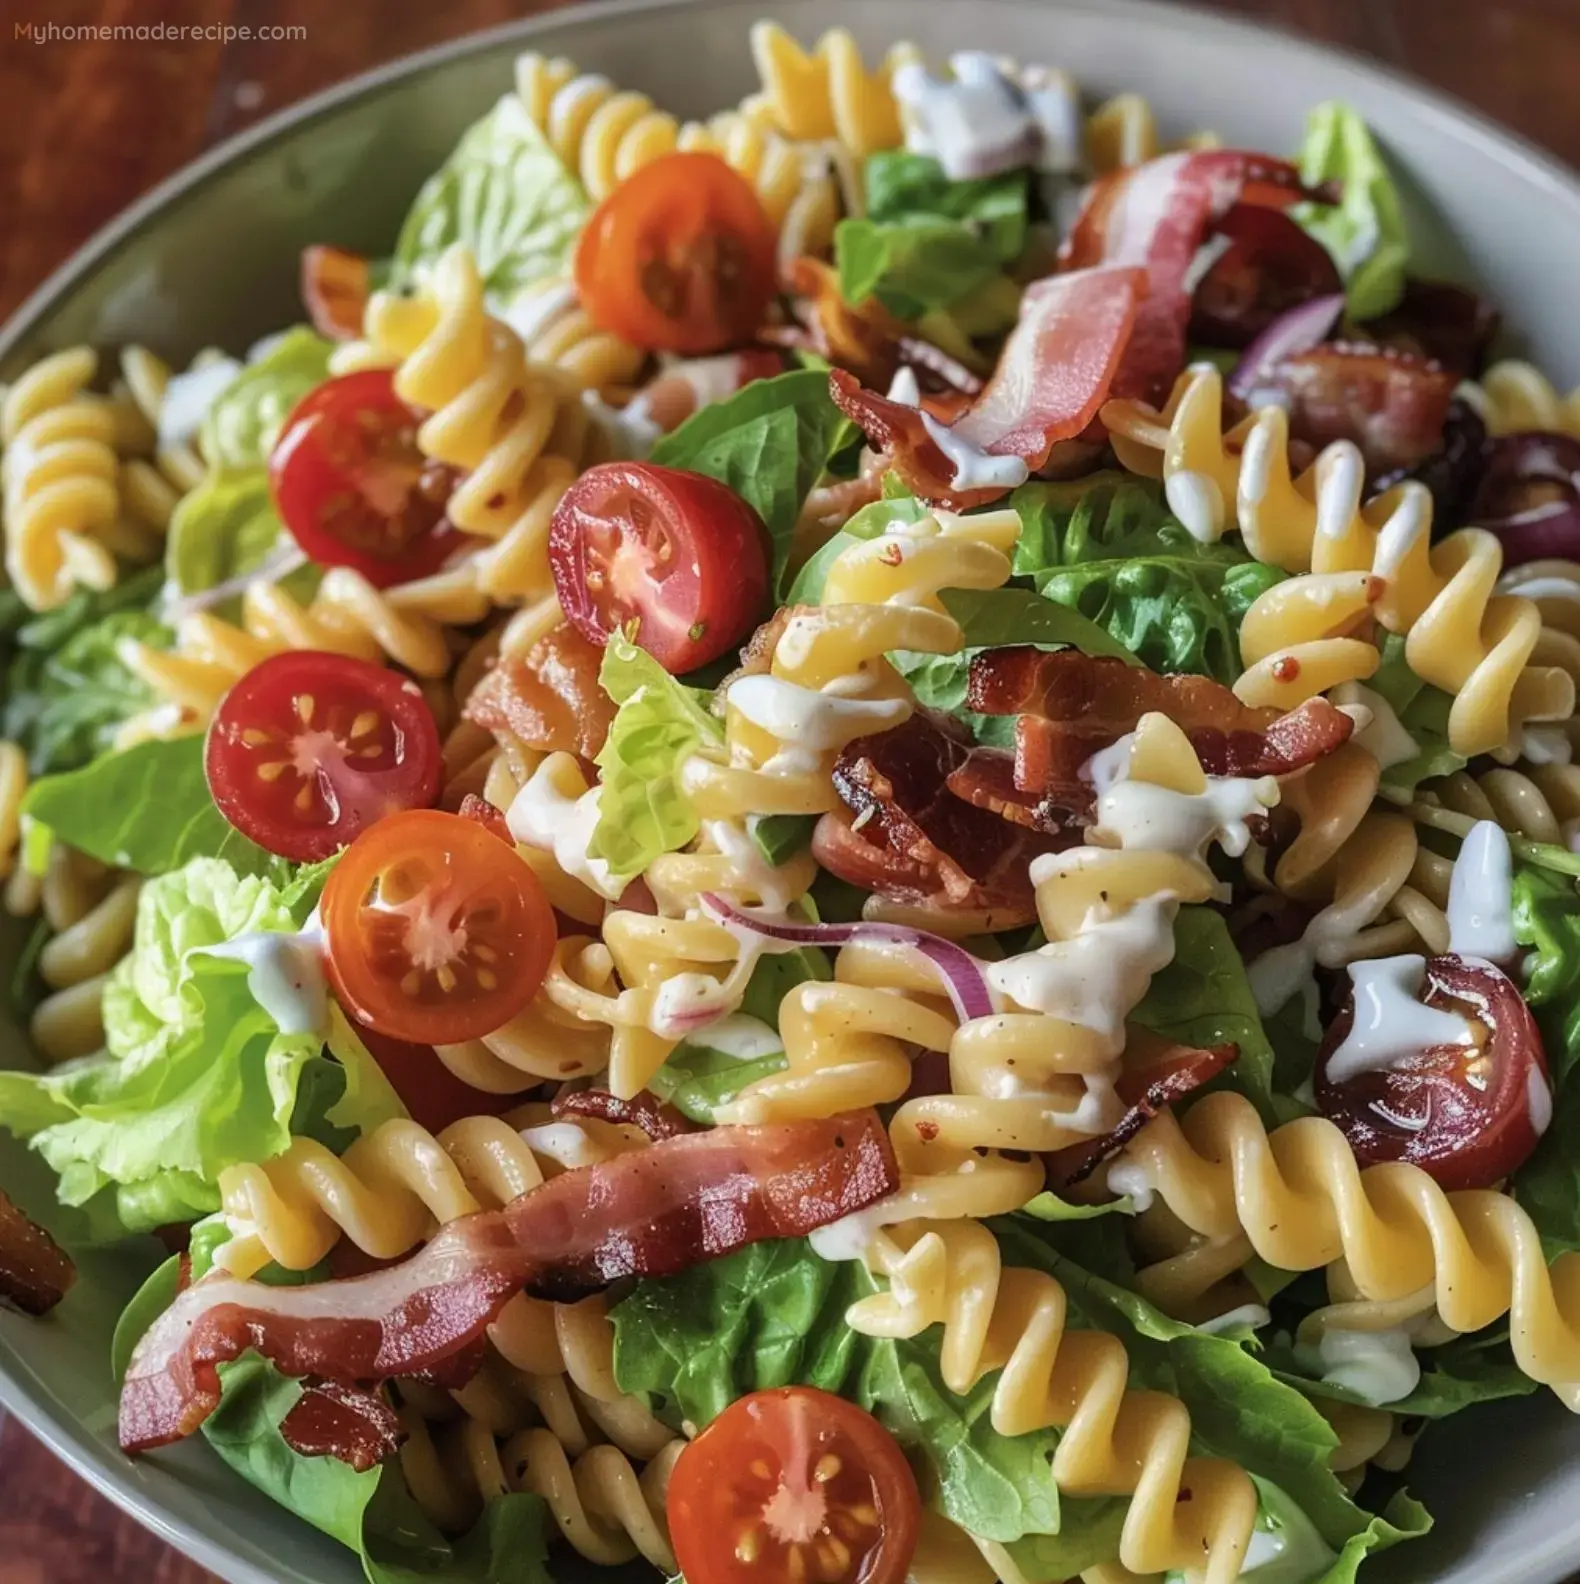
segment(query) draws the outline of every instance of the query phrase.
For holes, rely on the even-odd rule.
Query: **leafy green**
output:
[[[251,931],[288,931],[298,928],[312,905],[306,893],[288,901],[286,890],[259,876],[243,876],[219,859],[200,859],[145,885],[140,895],[133,949],[111,974],[104,993],[105,1054],[43,1074],[0,1073],[0,1117],[43,1156],[60,1176],[59,1195],[65,1205],[84,1205],[99,1195],[125,1231],[138,1231],[189,1219],[219,1207],[218,1175],[227,1165],[265,1160],[286,1148],[303,1068],[320,1057],[317,1034],[284,1034],[250,993],[246,962],[213,955],[210,949]]]
[[[723,726],[707,709],[707,696],[680,683],[623,633],[610,638],[600,669],[600,685],[619,707],[596,761],[602,773],[598,820],[588,844],[588,856],[606,862],[616,878],[639,874],[660,854],[677,850],[696,836],[701,824],[692,803],[678,783],[682,765],[701,745],[723,742]]]
[[[939,597],[962,628],[965,647],[993,647],[1006,644],[1055,645],[1075,647],[1089,654],[1121,658],[1131,665],[1141,662],[1123,643],[1078,612],[1031,591],[1016,587],[990,590],[944,590]]]
[[[740,1010],[745,1015],[756,1018],[777,1031],[779,1023],[779,1009],[784,998],[795,986],[808,980],[826,982],[833,979],[833,971],[828,955],[819,947],[801,946],[791,951],[767,954],[759,959],[748,982]]]
[[[902,489],[893,495],[886,487],[883,498],[860,509],[806,561],[795,578],[785,599],[786,604],[816,604],[821,601],[828,572],[837,558],[853,545],[880,536],[893,523],[911,524],[921,520],[928,508]],[[886,486],[893,475],[885,475]]]
[[[196,857],[220,857],[242,873],[264,873],[276,864],[269,854],[236,831],[215,807],[204,772],[204,739],[197,734],[166,740],[150,740],[122,751],[104,754],[85,767],[34,782],[25,799],[22,809],[72,847],[106,863],[152,875],[165,873]]]
[[[529,285],[567,271],[575,242],[591,205],[576,178],[566,169],[515,94],[508,94],[464,135],[445,165],[422,186],[403,225],[394,252],[394,283],[399,286],[416,283],[451,245],[464,242],[474,258],[492,303],[505,308]]]
[[[165,566],[172,586],[183,596],[211,589],[263,564],[276,544],[282,525],[271,498],[267,473],[262,467],[231,474],[212,472],[179,502],[167,533]]]
[[[770,1026],[764,1025],[761,1038],[748,1046],[749,1055],[721,1051],[709,1045],[707,1030],[676,1048],[649,1081],[649,1089],[694,1121],[713,1126],[717,1108],[731,1101],[748,1086],[785,1068],[786,1062],[782,1046]]]
[[[809,846],[817,821],[817,815],[761,815],[751,820],[749,827],[751,837],[756,847],[768,863],[777,867]]]
[[[1017,170],[978,180],[951,181],[935,159],[894,149],[869,155],[864,172],[866,216],[839,222],[833,240],[842,296],[853,304],[873,295],[899,316],[913,319],[928,309],[945,308],[995,279],[1025,248],[1028,211],[1028,175]]]
[[[1010,499],[1024,524],[1014,559],[1015,572],[1030,577],[1043,597],[1080,612],[1155,671],[1200,673],[1230,685],[1242,671],[1237,638],[1240,622],[1255,599],[1285,576],[1280,570],[1259,564],[1228,539],[1204,546],[1171,516],[1156,485],[1111,472],[1067,483],[1035,483],[1022,486]]]
[[[1015,740],[1016,716],[986,716],[966,708],[971,661],[985,649],[978,644],[944,656],[901,650],[889,658],[912,689],[919,703],[952,715],[966,724],[979,742],[998,747],[1011,747]]]
[[[219,1406],[203,1427],[204,1435],[223,1461],[255,1487],[359,1555],[369,1584],[406,1584],[415,1579],[443,1579],[458,1584],[547,1584],[547,1509],[542,1499],[529,1493],[509,1493],[491,1501],[472,1530],[459,1540],[446,1540],[418,1511],[394,1461],[360,1473],[334,1456],[306,1457],[292,1449],[279,1429],[304,1389],[255,1354],[221,1367],[222,1394]]]
[[[118,1382],[123,1378],[137,1343],[157,1318],[174,1302],[182,1285],[181,1256],[174,1253],[149,1275],[121,1313],[112,1335],[110,1360],[112,1374]]]
[[[264,467],[282,423],[301,398],[327,378],[331,343],[306,326],[297,326],[278,337],[260,359],[248,364],[212,404],[201,427],[202,455],[210,468],[227,472],[247,472]]]
[[[750,383],[725,400],[704,405],[672,433],[658,440],[650,457],[654,463],[701,472],[726,484],[754,508],[765,524],[773,549],[773,589],[781,595],[797,519],[807,496],[850,433],[849,422],[831,400],[827,375],[817,370],[803,369]]]
[[[1116,1213],[1129,1215],[1135,1213],[1133,1202],[1126,1196],[1099,1204],[1078,1204],[1065,1201],[1050,1191],[1044,1191],[1026,1203],[1020,1212],[1045,1222],[1056,1223],[1089,1220]]]
[[[1208,906],[1182,906],[1174,927],[1175,953],[1170,963],[1153,977],[1146,995],[1130,1015],[1134,1022],[1174,1041],[1201,1048],[1230,1042],[1238,1046],[1239,1056],[1218,1082],[1247,1096],[1270,1123],[1277,1120],[1272,1104],[1274,1056],[1246,975],[1244,963],[1222,916]]]
[[[1403,295],[1409,258],[1409,244],[1396,185],[1360,113],[1340,101],[1326,101],[1311,110],[1298,160],[1303,181],[1312,186],[1330,180],[1341,183],[1342,195],[1338,205],[1299,204],[1292,213],[1299,223],[1329,251],[1345,281],[1349,313],[1356,320],[1377,318],[1395,308]]]
[[[120,639],[131,638],[162,648],[172,635],[148,608],[161,594],[161,569],[154,567],[128,578],[105,594],[79,590],[61,608],[26,621],[16,633],[17,652],[5,677],[5,700],[0,733],[25,748],[33,775],[76,769],[110,747],[120,723],[155,701],[151,690],[122,664],[115,650]]]

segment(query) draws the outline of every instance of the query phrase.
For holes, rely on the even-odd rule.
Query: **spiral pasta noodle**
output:
[[[624,394],[635,382],[649,356],[645,349],[634,346],[596,324],[581,303],[573,281],[550,277],[529,287],[512,303],[508,322],[521,338],[530,365],[555,368],[574,380],[581,388],[609,395]]]
[[[899,106],[890,85],[898,64],[917,56],[914,45],[896,44],[874,73],[868,74],[853,36],[843,28],[827,30],[809,52],[775,22],[761,20],[752,27],[749,42],[762,87],[742,108],[748,116],[771,125],[788,138],[800,142],[834,139],[860,160],[872,152],[898,147],[903,137]]]
[[[1459,389],[1474,404],[1493,436],[1535,431],[1563,433],[1580,439],[1580,390],[1561,393],[1539,369],[1525,361],[1510,359],[1493,363],[1478,382],[1465,382]]]
[[[1510,833],[1541,843],[1573,848],[1580,837],[1580,765],[1558,763],[1541,765],[1528,764],[1492,768],[1476,774],[1463,771],[1425,784],[1418,793],[1418,808],[1446,810],[1467,822],[1457,834],[1465,834],[1469,824],[1490,819]]]
[[[1098,176],[1146,162],[1164,151],[1151,104],[1142,94],[1127,92],[1111,97],[1091,113],[1086,122],[1087,161]],[[1191,149],[1208,149],[1220,146],[1221,141],[1215,133],[1197,130],[1185,138],[1180,146]]]

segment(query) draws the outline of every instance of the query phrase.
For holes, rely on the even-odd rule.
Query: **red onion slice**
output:
[[[979,962],[958,943],[914,928],[878,922],[864,921],[834,924],[797,924],[744,911],[716,894],[709,893],[700,898],[707,912],[722,923],[736,925],[769,940],[798,945],[835,946],[858,941],[893,944],[913,948],[929,959],[939,971],[958,1017],[963,1022],[990,1015],[995,1011],[990,990]]]
[[[1580,441],[1563,434],[1531,432],[1498,437],[1485,445],[1487,464],[1469,521],[1495,534],[1502,544],[1506,568],[1546,558],[1580,559]]]
[[[1341,292],[1315,298],[1279,316],[1247,348],[1227,380],[1228,389],[1243,400],[1248,400],[1259,385],[1270,378],[1284,359],[1317,346],[1327,339],[1343,311],[1345,299]]]

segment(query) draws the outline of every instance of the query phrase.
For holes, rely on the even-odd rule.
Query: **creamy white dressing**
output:
[[[328,989],[324,970],[325,936],[316,909],[300,932],[259,931],[246,933],[228,942],[202,949],[206,955],[241,961],[248,965],[248,989],[259,1006],[272,1018],[283,1035],[327,1034],[329,1023]]]
[[[1151,1209],[1156,1197],[1156,1189],[1145,1163],[1127,1160],[1122,1155],[1107,1171],[1105,1181],[1109,1191],[1119,1197],[1128,1197],[1139,1214]]]
[[[1276,777],[1255,778],[1210,777],[1202,794],[1187,794],[1146,782],[1120,778],[1099,794],[1094,837],[1127,850],[1163,851],[1201,859],[1214,841],[1233,857],[1245,853],[1252,839],[1247,820],[1277,805],[1279,794]]]
[[[1527,725],[1522,728],[1520,757],[1532,765],[1567,765],[1573,762],[1573,746],[1565,729],[1560,726],[1545,726]]]
[[[578,306],[579,298],[574,282],[565,280],[493,308],[494,315],[505,323],[525,342],[531,342],[556,319]]]
[[[613,458],[644,460],[665,431],[650,417],[646,404],[639,397],[622,409],[614,407],[603,401],[596,391],[582,392],[582,402],[594,421],[608,437]]]
[[[1476,1044],[1472,1024],[1462,1015],[1423,1004],[1419,997],[1425,978],[1426,958],[1412,953],[1394,957],[1356,962],[1348,967],[1354,988],[1354,1016],[1351,1030],[1330,1057],[1325,1071],[1330,1082],[1340,1085],[1364,1073],[1394,1071],[1401,1060],[1435,1046]]]
[[[654,996],[648,1022],[650,1030],[659,1036],[679,1039],[700,1033],[709,1025],[733,1012],[739,1004],[740,991],[733,989],[729,983],[702,972],[682,972],[671,975],[663,980]]]
[[[1383,771],[1417,757],[1421,750],[1419,744],[1403,725],[1393,707],[1382,695],[1360,683],[1351,681],[1332,689],[1329,696],[1332,702],[1347,713],[1363,708],[1370,717],[1363,721],[1353,715],[1357,725],[1351,739],[1371,754]]]
[[[220,357],[189,370],[172,375],[167,384],[158,414],[158,442],[161,447],[177,447],[191,443],[196,437],[213,404],[243,371],[243,365],[233,358]]]
[[[692,1043],[732,1059],[745,1063],[783,1051],[783,1042],[769,1024],[747,1014],[737,1012],[729,1014],[710,1024],[703,1035]]]
[[[732,821],[721,819],[702,822],[702,832],[718,852],[730,860],[740,878],[737,890],[741,892],[755,892],[764,907],[783,914],[795,899],[795,887],[789,884],[783,872],[772,865],[746,830]],[[726,887],[726,891],[734,900],[745,901],[745,897]],[[755,936],[742,936],[743,939],[760,940]]]
[[[541,763],[512,800],[505,821],[515,840],[552,852],[561,870],[609,900],[618,900],[629,882],[613,876],[606,861],[589,856],[587,849],[598,820],[601,787],[594,786],[578,796],[568,796],[561,783],[570,756],[551,755]]]
[[[1484,820],[1474,825],[1464,840],[1453,868],[1447,911],[1451,951],[1465,957],[1500,963],[1510,962],[1517,952],[1512,913],[1512,857],[1507,833],[1494,821]]]
[[[964,51],[950,57],[953,80],[935,80],[919,62],[906,62],[893,74],[892,87],[906,125],[906,148],[911,152],[935,157],[950,180],[969,180],[1039,163],[1044,135],[1025,91],[984,51]]]
[[[520,1136],[535,1154],[546,1156],[567,1170],[597,1164],[606,1157],[582,1128],[571,1121],[548,1122],[520,1130]]]
[[[826,751],[838,749],[853,738],[883,731],[905,719],[911,708],[904,699],[863,699],[843,697],[810,689],[776,676],[765,674],[742,677],[731,684],[726,695],[727,702],[749,721],[783,742],[801,750]]]
[[[1165,480],[1165,497],[1169,508],[1194,539],[1203,544],[1214,544],[1222,535],[1226,519],[1226,508],[1222,493],[1216,481],[1207,475],[1188,469],[1182,469],[1168,474]]]
[[[1324,1382],[1349,1389],[1371,1406],[1381,1407],[1409,1396],[1420,1382],[1421,1369],[1413,1349],[1411,1331],[1399,1326],[1370,1332],[1333,1327],[1325,1330],[1316,1344],[1300,1343],[1295,1351],[1303,1367],[1320,1376]]]
[[[1196,1325],[1193,1329],[1199,1333],[1209,1335],[1217,1335],[1244,1325],[1256,1331],[1272,1322],[1270,1311],[1263,1305],[1256,1303],[1248,1303],[1229,1310]]]
[[[920,411],[919,416],[926,432],[954,468],[950,487],[962,491],[983,488],[1012,488],[1024,483],[1029,476],[1029,469],[1024,459],[1014,455],[997,455],[984,451],[924,411]],[[920,392],[915,373],[909,366],[902,366],[895,376],[888,393],[889,399],[920,410]]]
[[[1130,732],[1123,735],[1107,747],[1091,755],[1081,770],[1083,778],[1089,780],[1099,795],[1103,794],[1129,775],[1136,733]]]
[[[1431,526],[1430,496],[1423,491],[1412,490],[1405,493],[1379,532],[1373,560],[1373,573],[1387,580],[1396,580],[1404,564],[1429,535]]]

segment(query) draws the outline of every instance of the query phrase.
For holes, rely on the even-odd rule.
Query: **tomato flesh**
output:
[[[435,809],[394,815],[369,828],[345,853],[326,884],[321,905],[331,986],[352,1015],[382,1035],[418,1044],[456,1044],[495,1032],[528,1005],[546,974],[556,938],[553,912],[534,873],[519,855],[479,822]]]
[[[1192,301],[1191,338],[1217,347],[1245,348],[1280,315],[1317,297],[1342,292],[1342,280],[1326,249],[1284,212],[1242,203],[1231,208],[1216,228],[1216,235],[1227,239],[1228,245],[1197,286]]]
[[[585,309],[600,326],[643,348],[694,355],[721,351],[751,338],[775,289],[775,232],[749,182],[715,154],[678,152],[661,157],[624,179],[590,216],[581,233],[574,261],[575,281]]]
[[[1425,1006],[1462,1015],[1469,1023],[1475,1043],[1437,1045],[1399,1059],[1382,1071],[1365,1071],[1335,1083],[1328,1074],[1332,1058],[1353,1027],[1356,1007],[1353,990],[1329,1029],[1318,1058],[1314,1087],[1318,1109],[1343,1131],[1361,1164],[1402,1161],[1423,1168],[1445,1189],[1487,1188],[1507,1177],[1531,1156],[1550,1115],[1550,1081],[1541,1036],[1520,989],[1502,971],[1482,961],[1447,954],[1427,959],[1420,1000]]]
[[[730,1405],[685,1449],[672,1471],[666,1502],[676,1557],[689,1584],[733,1584],[744,1578],[765,1584],[901,1584],[915,1552],[921,1506],[915,1478],[897,1443],[875,1419],[851,1403],[810,1387],[791,1387],[754,1393]]]
[[[700,474],[646,463],[618,462],[591,468],[566,493],[553,512],[548,550],[557,593],[568,620],[588,639],[602,647],[614,632],[635,625],[637,642],[675,675],[690,671],[736,648],[751,630],[769,596],[769,561],[766,529],[754,510],[726,485]]]
[[[320,861],[355,839],[362,830],[391,812],[431,805],[439,790],[443,762],[438,731],[429,707],[415,684],[396,673],[350,657],[314,651],[291,651],[265,660],[245,675],[220,702],[205,745],[205,772],[217,807],[233,826],[266,850],[298,862]]]
[[[281,518],[304,552],[321,565],[352,567],[380,589],[432,574],[467,540],[444,516],[455,474],[427,460],[416,442],[420,416],[395,393],[392,371],[380,368],[333,378],[313,390],[292,410],[270,455],[270,489]]]

